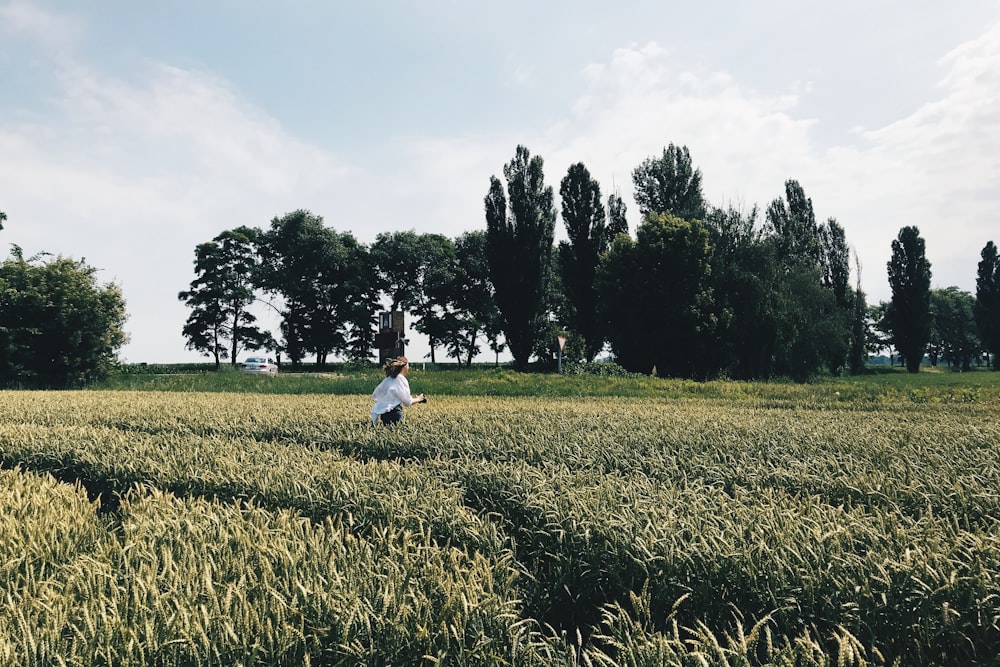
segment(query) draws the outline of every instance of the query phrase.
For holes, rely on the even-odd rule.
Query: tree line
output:
[[[924,241],[915,227],[903,227],[892,244],[888,266],[892,300],[870,307],[860,287],[860,265],[855,257],[857,285],[851,286],[851,256],[844,229],[834,217],[818,223],[811,200],[796,180],[785,181],[784,193],[764,210],[709,206],[702,193],[702,174],[693,164],[689,149],[671,144],[636,167],[631,176],[642,223],[630,234],[624,201],[617,191],[604,199],[600,186],[583,163],[571,165],[559,185],[560,208],[557,212],[554,189],[545,182],[543,159],[520,145],[500,176],[492,175],[484,201],[486,230],[465,232],[457,238],[408,231],[380,233],[370,247],[325,225],[321,217],[303,209],[272,219],[269,229],[242,227],[226,231],[195,249],[195,280],[179,296],[192,310],[183,330],[189,348],[234,364],[244,350],[274,349],[296,367],[312,355],[321,366],[332,356],[367,362],[374,350],[376,314],[385,298],[393,311],[408,312],[429,342],[431,362],[444,355],[466,365],[487,346],[496,355],[508,348],[517,369],[552,359],[557,336],[567,337],[566,359],[591,362],[607,349],[625,370],[673,377],[755,379],[783,376],[804,380],[818,373],[861,373],[868,355],[888,347],[915,373],[926,355],[968,369],[984,353],[1000,350],[1000,271],[993,241],[982,250],[975,297],[954,287],[932,291]],[[280,340],[258,326],[251,308],[258,300],[270,304],[280,316]],[[561,214],[567,239],[555,244],[555,228]]]
[[[869,306],[860,287],[860,264],[856,268],[857,286],[850,285],[850,254],[843,227],[833,218],[817,223],[811,201],[795,179],[764,211],[710,206],[702,196],[702,173],[694,167],[688,149],[671,144],[633,169],[632,181],[642,220],[633,235],[628,228],[625,203],[617,191],[606,197],[583,163],[571,165],[559,186],[560,210],[544,175],[543,160],[520,145],[500,176],[491,176],[484,200],[486,230],[465,232],[457,238],[406,231],[381,233],[370,246],[324,225],[321,217],[303,209],[273,219],[268,229],[240,226],[195,247],[195,280],[178,296],[192,310],[182,329],[189,348],[232,364],[247,350],[275,350],[296,366],[312,355],[320,365],[335,357],[367,362],[374,351],[377,313],[388,300],[391,310],[408,312],[429,342],[431,362],[441,355],[465,364],[487,349],[497,355],[508,348],[518,369],[551,361],[558,335],[567,338],[566,359],[591,362],[607,350],[625,370],[676,377],[755,379],[786,376],[802,380],[819,373],[861,372],[867,355],[888,349],[915,373],[924,359],[966,369],[1000,350],[1000,260],[992,240],[980,251],[975,296],[954,287],[931,289],[931,268],[917,227],[903,227],[892,244],[888,270],[892,300]],[[99,285],[95,269],[84,262],[42,252],[28,259],[16,245],[0,267],[0,382],[5,386],[73,386],[99,379],[113,368],[124,342],[125,302],[117,284]],[[257,302],[268,303],[281,318],[277,335],[259,326],[253,313]],[[567,240],[554,243],[555,225],[561,215]],[[0,231],[8,217],[0,210]]]

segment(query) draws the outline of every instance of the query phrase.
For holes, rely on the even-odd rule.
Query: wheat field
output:
[[[572,398],[443,396],[409,410],[401,428],[371,427],[366,396],[132,391],[0,392],[0,665],[996,665],[1000,650],[1000,406],[994,395],[948,394],[800,397],[756,392],[741,398]]]

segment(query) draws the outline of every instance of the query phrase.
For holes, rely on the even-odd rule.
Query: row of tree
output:
[[[470,363],[486,344],[497,355],[506,345],[519,369],[533,359],[550,360],[557,335],[568,335],[567,357],[592,361],[608,347],[618,363],[630,371],[696,378],[723,376],[745,379],[787,376],[803,380],[818,372],[860,372],[870,351],[893,346],[913,371],[926,353],[966,366],[982,350],[997,351],[1000,279],[992,241],[983,249],[975,298],[954,288],[932,291],[923,240],[915,227],[904,227],[892,244],[889,275],[893,301],[869,309],[861,288],[850,286],[850,253],[843,227],[833,218],[817,223],[812,204],[798,181],[787,180],[783,197],[775,199],[764,211],[711,207],[702,196],[702,177],[687,148],[671,145],[633,169],[634,197],[643,219],[633,235],[629,232],[624,201],[617,192],[604,199],[599,185],[582,163],[572,165],[559,184],[560,212],[551,186],[545,184],[543,160],[520,145],[500,177],[492,176],[484,199],[486,230],[466,232],[456,239],[410,231],[379,234],[369,247],[324,225],[320,217],[302,209],[272,220],[269,229],[239,227],[195,248],[195,281],[179,297],[192,309],[183,331],[190,348],[233,364],[245,349],[276,349],[296,365],[311,355],[322,365],[332,356],[355,360],[369,360],[374,347],[376,314],[384,302],[415,317],[415,328],[428,337],[432,362],[440,349],[460,363]],[[269,303],[280,316],[280,340],[259,326],[253,314],[255,302]],[[555,244],[555,227],[561,212],[567,239]],[[969,308],[974,314],[960,333],[957,323]]]

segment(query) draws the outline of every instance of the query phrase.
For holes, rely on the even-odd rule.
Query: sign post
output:
[[[564,336],[557,336],[559,347],[558,359],[557,364],[557,372],[561,374],[561,363],[563,351],[567,338]]]

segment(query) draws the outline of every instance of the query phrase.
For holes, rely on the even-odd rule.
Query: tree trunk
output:
[[[473,331],[470,335],[468,352],[466,365],[471,369],[471,365],[473,356],[473,349],[475,346],[475,342],[478,334],[477,331]]]

